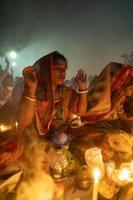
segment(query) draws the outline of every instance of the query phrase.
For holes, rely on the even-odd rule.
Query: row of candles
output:
[[[109,170],[107,171],[111,171],[110,176],[113,178],[114,177],[114,180],[112,180],[118,183],[121,182],[125,183],[123,182],[130,183],[128,182],[133,182],[133,161],[129,162],[131,163],[125,163],[121,169],[117,170],[111,166],[110,165],[111,170]],[[93,184],[92,200],[97,200],[98,196],[98,192],[100,180],[103,178],[103,173],[100,168],[96,167],[94,167],[92,172]],[[5,125],[1,124],[0,127],[0,131],[1,133],[9,130],[12,130],[13,127],[10,125]],[[14,128],[17,129],[18,127],[18,122],[15,122]],[[98,158],[100,155],[98,151],[99,151],[99,150],[95,148],[99,155]],[[113,176],[113,174],[114,174],[116,175]],[[109,169],[109,167],[107,168]]]
[[[123,167],[120,168],[122,169],[116,170],[117,169],[112,170],[112,174],[114,171],[115,175],[114,181],[118,184],[120,185],[125,184],[132,182],[133,182],[133,161],[132,161],[128,163],[124,163]],[[100,168],[96,168],[98,167],[94,168],[93,173],[93,181],[94,179],[93,184],[94,182],[93,187],[92,200],[97,200],[98,196],[98,192],[100,180],[102,179],[102,174]]]

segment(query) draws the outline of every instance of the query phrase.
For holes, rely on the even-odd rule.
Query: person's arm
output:
[[[78,72],[77,77],[76,75],[76,80],[78,87],[79,101],[78,100],[77,111],[78,115],[82,116],[86,113],[87,107],[87,97],[88,89],[87,80],[87,76],[84,71],[85,70],[81,70],[81,68]]]
[[[33,68],[31,67],[27,67],[24,71],[24,82],[25,86],[24,91],[18,106],[15,113],[15,121],[17,121],[19,126],[25,128],[31,125],[32,122],[35,114],[36,99],[35,92],[36,94],[37,82],[36,74]]]
[[[87,93],[84,93],[79,95],[79,99],[78,104],[77,111],[80,116],[82,116],[86,113],[87,107]]]
[[[20,126],[21,127],[25,128],[31,125],[32,122],[34,117],[35,112],[35,108],[36,104],[35,98],[31,98],[28,94],[26,97],[24,93],[23,96],[21,99],[17,109],[17,115],[16,120]]]

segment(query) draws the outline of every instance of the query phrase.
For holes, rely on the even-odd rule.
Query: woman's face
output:
[[[60,59],[58,59],[58,61],[57,59],[53,65],[53,84],[56,85],[60,85],[64,84],[64,81],[66,77],[66,68],[67,70],[66,62],[64,60]]]

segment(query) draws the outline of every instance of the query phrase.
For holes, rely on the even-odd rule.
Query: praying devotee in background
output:
[[[11,93],[10,92],[13,88],[13,79],[9,73],[9,61],[6,57],[5,59],[6,67],[4,71],[2,68],[2,67],[1,65],[0,72],[0,107],[2,107],[8,100],[11,96]]]
[[[11,104],[12,100],[12,93],[14,85],[14,81],[13,78],[9,72],[9,60],[6,58],[5,57],[6,67],[4,70],[1,68],[0,73],[0,121],[1,123],[6,122],[4,123],[10,122],[12,114],[13,114],[13,109]]]

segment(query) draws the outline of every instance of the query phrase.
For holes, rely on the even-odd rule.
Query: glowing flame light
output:
[[[98,194],[99,181],[101,176],[101,173],[99,168],[94,168],[93,173],[94,183],[92,196],[92,200],[97,200]]]
[[[14,67],[18,64],[16,62],[12,62],[12,66]]]
[[[15,59],[17,57],[17,53],[15,51],[11,51],[9,54],[9,56],[13,59]]]
[[[95,168],[93,172],[94,181],[96,182],[100,182],[99,181],[101,174],[99,169],[97,168]]]
[[[0,132],[4,132],[12,129],[12,127],[8,125],[0,125]]]
[[[17,130],[18,126],[18,122],[15,122],[15,127]]]
[[[119,176],[119,180],[122,181],[130,181],[130,174],[128,169],[124,168],[120,171]]]

